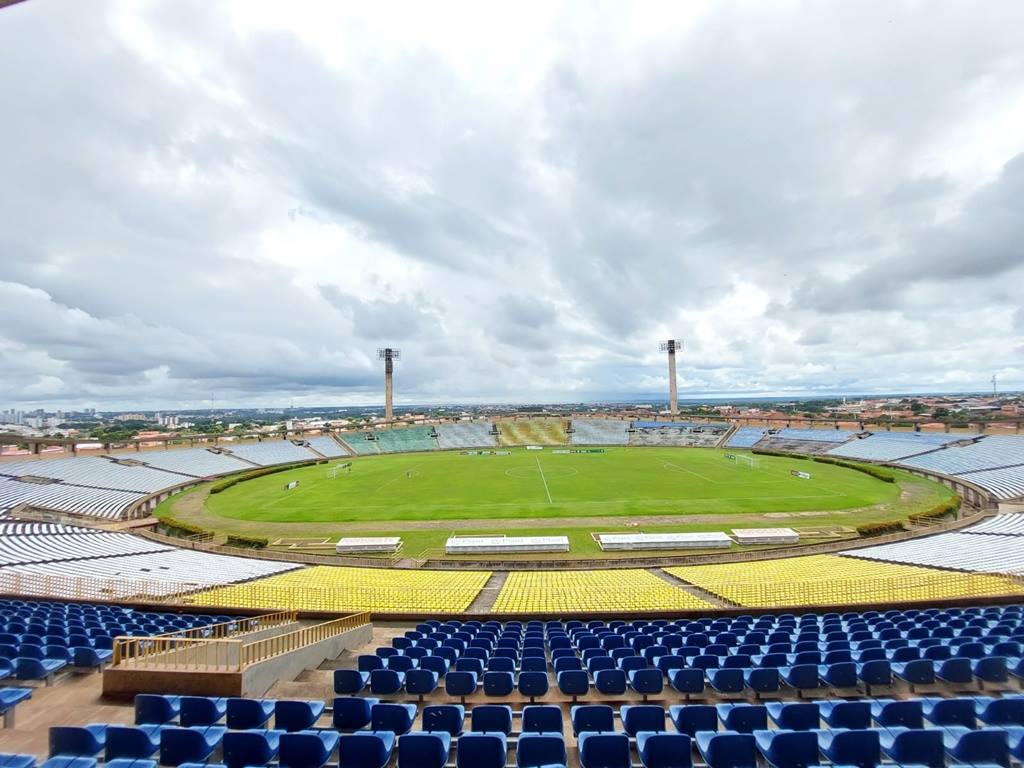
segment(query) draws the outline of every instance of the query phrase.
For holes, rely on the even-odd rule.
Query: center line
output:
[[[547,495],[549,503],[553,503],[553,501],[541,466],[539,461],[539,457],[536,457],[537,466],[541,476],[545,491]]]

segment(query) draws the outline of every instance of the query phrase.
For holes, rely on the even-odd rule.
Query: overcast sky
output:
[[[679,367],[681,394],[985,390],[994,372],[1004,388],[1024,388],[1024,2],[810,2],[405,4],[203,0],[31,0],[0,11],[0,406],[113,408],[376,403],[382,401],[378,345],[402,347],[395,383],[399,402],[544,401],[642,397],[668,388],[660,339],[685,339]]]

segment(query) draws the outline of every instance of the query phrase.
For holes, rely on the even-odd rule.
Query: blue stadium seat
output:
[[[895,726],[883,729],[879,734],[880,747],[883,753],[897,763],[915,765],[924,765],[930,768],[943,768],[945,761],[945,753],[942,730],[936,729],[914,729]]]
[[[577,670],[562,671],[556,675],[557,687],[562,694],[572,697],[574,703],[578,697],[587,695],[590,686],[589,677],[585,671]]]
[[[245,768],[249,766],[260,766],[272,762],[278,755],[281,737],[285,732],[281,730],[258,730],[229,731],[224,735],[222,747],[222,761],[227,768]]]
[[[147,759],[156,754],[160,747],[161,733],[163,726],[157,725],[125,726],[111,725],[107,727],[104,756],[104,760],[108,763],[113,760],[122,758],[133,759]]]
[[[840,729],[831,731],[825,730],[817,730],[819,750],[834,765],[847,765],[859,768],[873,768],[881,762],[881,751],[878,731],[868,729],[848,730]]]
[[[666,715],[665,709],[659,705],[645,705],[623,705],[620,709],[620,718],[625,732],[630,736],[634,737],[640,732],[663,732],[667,729],[665,721]]]
[[[1005,725],[1024,726],[1024,697],[1018,696],[1007,696],[999,699],[994,699],[987,697],[975,697],[976,712],[979,720],[987,725]]]
[[[34,768],[36,763],[36,759],[34,755],[28,755],[13,753],[0,753],[0,768]],[[540,768],[532,766],[530,768]]]
[[[836,662],[838,663],[823,664],[818,666],[818,674],[822,681],[827,685],[837,688],[854,688],[857,684],[857,668],[855,663],[851,662]]]
[[[488,732],[484,733],[467,733],[459,739],[456,757],[456,768],[505,768],[507,753],[507,743],[506,734],[502,733]]]
[[[464,730],[465,710],[464,705],[427,705],[422,712],[422,730],[427,731],[441,731],[446,732],[454,738],[460,736]]]
[[[544,671],[525,671],[520,673],[517,685],[517,688],[520,695],[528,697],[531,703],[535,702],[536,697],[546,695],[549,689],[549,682],[547,673]]]
[[[630,748],[628,736],[621,733],[613,733],[581,732],[578,737],[579,760],[581,768],[630,768]]]
[[[718,733],[709,731],[699,731],[695,738],[698,750],[707,765],[711,768],[757,768],[755,739],[752,735],[733,732]]]
[[[820,727],[820,715],[817,703],[798,703],[770,702],[765,705],[769,717],[780,729],[796,731],[809,731]]]
[[[459,696],[464,704],[465,702],[465,697],[474,694],[477,688],[478,676],[475,672],[469,671],[454,671],[447,674],[445,678],[445,691],[448,696]]]
[[[339,731],[352,731],[362,729],[371,723],[371,708],[380,701],[372,698],[352,697],[340,697],[334,699],[332,705],[332,723],[334,728]]]
[[[15,725],[15,714],[17,705],[26,700],[32,697],[33,689],[25,687],[11,687],[9,688],[0,688],[0,715],[3,719],[5,728],[13,728]]]
[[[417,713],[416,705],[399,703],[376,703],[371,708],[371,730],[376,731],[390,731],[398,735],[408,733],[411,729]]]
[[[757,730],[767,729],[767,710],[765,705],[721,703],[716,705],[716,710],[725,730],[739,733],[750,734]]]
[[[594,681],[596,689],[601,693],[607,695],[623,695],[626,691],[626,674],[621,670],[615,669],[613,670],[603,670],[596,673]]]
[[[519,737],[516,747],[516,760],[518,768],[567,768],[567,753],[562,733],[540,733],[524,732]]]
[[[341,694],[353,694],[361,692],[367,685],[369,678],[369,673],[353,669],[338,669],[334,671],[334,692]]]
[[[562,733],[563,727],[562,709],[557,705],[525,705],[522,710],[522,717],[521,732],[526,733],[541,733],[545,732]]]
[[[318,700],[277,700],[275,704],[275,728],[288,732],[297,732],[313,728],[325,710],[325,702]]]
[[[215,725],[225,717],[226,711],[227,699],[201,696],[182,696],[180,700],[180,711],[179,722],[182,727],[203,726]]]
[[[135,724],[165,724],[177,720],[180,712],[180,696],[167,696],[148,694],[138,694],[135,698]]]
[[[703,672],[698,669],[694,669],[686,668],[673,671],[670,678],[672,688],[683,695],[688,700],[690,695],[697,694],[702,694],[705,688],[705,681]]]
[[[511,707],[507,705],[491,704],[493,705],[478,705],[471,710],[471,732],[499,732],[507,735],[512,733],[513,713]]]
[[[160,765],[177,766],[187,762],[205,763],[213,752],[220,746],[228,728],[221,726],[211,726],[195,728],[169,727],[164,728],[161,734]]]
[[[422,732],[415,732],[402,734],[398,740],[398,768],[444,768],[447,762],[451,744],[451,737],[445,732],[432,733]]]
[[[956,762],[970,765],[993,764],[1007,768],[1010,764],[1010,754],[1009,735],[1006,730],[999,728],[985,728],[974,730],[961,726],[950,726],[942,729],[944,748]]]
[[[700,731],[717,731],[718,725],[718,714],[715,705],[687,704],[685,705],[673,705],[669,707],[669,717],[678,732],[693,737]]]
[[[228,698],[226,705],[226,724],[228,728],[233,730],[262,729],[267,727],[267,723],[274,712],[276,702],[272,700],[241,698]]]
[[[862,730],[870,727],[872,717],[870,701],[821,701],[819,705],[819,711],[823,720],[833,729],[839,729]]]
[[[331,731],[321,730],[310,730],[293,733],[283,733],[280,738],[278,761],[280,768],[322,768],[330,759],[339,741],[339,734]]]
[[[407,693],[418,696],[422,702],[423,696],[428,695],[434,691],[438,685],[439,676],[437,672],[425,669],[413,669],[406,673],[405,688]]]
[[[49,756],[93,757],[97,755],[104,749],[106,737],[107,726],[103,724],[92,724],[85,726],[52,726],[49,731]]]
[[[362,732],[341,735],[339,741],[339,768],[384,768],[390,763],[395,744],[396,736],[392,731],[360,731]]]
[[[646,702],[648,695],[658,695],[663,691],[664,683],[664,677],[661,671],[656,669],[649,669],[645,668],[631,671],[627,674],[629,687],[642,696]]]
[[[614,723],[614,712],[610,706],[597,704],[571,706],[570,715],[573,732],[576,736],[582,732],[610,732],[615,730]]]
[[[878,725],[884,728],[899,727],[918,729],[924,728],[922,706],[922,702],[918,699],[896,701],[889,699],[881,699],[871,702],[872,717]]]
[[[692,762],[690,737],[684,734],[639,732],[637,736],[637,749],[643,768],[691,768]]]
[[[486,671],[483,677],[483,691],[486,696],[494,696],[505,697],[510,696],[515,688],[515,682],[513,673],[504,671]]]
[[[817,765],[819,752],[817,735],[810,731],[780,731],[756,730],[754,734],[756,746],[770,766],[774,768],[804,768]]]
[[[390,669],[379,669],[370,671],[370,692],[374,695],[390,695],[395,694],[401,691],[405,684],[405,673],[403,672]]]

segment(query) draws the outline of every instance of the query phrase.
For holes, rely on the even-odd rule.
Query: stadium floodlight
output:
[[[676,365],[676,361],[675,356],[677,351],[682,351],[683,343],[681,340],[670,339],[659,344],[659,351],[668,352],[669,382],[669,407],[670,415],[675,417],[678,413],[677,394]]]
[[[396,348],[387,347],[377,349],[378,359],[383,360],[385,364],[385,421],[389,422],[393,421],[393,362],[401,359],[401,350]]]

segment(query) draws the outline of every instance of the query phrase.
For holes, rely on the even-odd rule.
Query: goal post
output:
[[[731,461],[736,467],[744,467],[748,469],[757,469],[759,465],[759,460],[755,457],[746,454],[726,453],[724,456],[726,460]]]

